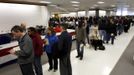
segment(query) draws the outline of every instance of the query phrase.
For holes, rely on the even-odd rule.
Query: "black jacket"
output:
[[[115,36],[116,34],[116,25],[114,24],[109,24],[108,26],[107,24],[106,32],[110,34],[113,33]]]
[[[66,31],[63,31],[59,37],[59,41],[58,46],[60,52],[59,56],[60,54],[60,58],[63,58],[69,55],[70,55],[71,48],[72,44],[72,38],[70,34]]]

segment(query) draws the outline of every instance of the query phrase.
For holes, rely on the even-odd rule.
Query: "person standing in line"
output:
[[[22,22],[20,26],[22,27],[25,32],[26,32],[26,23],[24,22]]]
[[[77,54],[76,58],[79,58],[79,56],[81,61],[83,59],[84,47],[85,43],[86,33],[84,25],[84,22],[82,21],[80,21],[78,26],[77,26],[75,30],[76,32],[76,38],[77,50],[78,56]]]
[[[48,71],[51,71],[54,67],[54,72],[56,72],[58,68],[58,59],[53,55],[56,53],[53,53],[57,50],[53,48],[56,42],[58,42],[58,37],[57,37],[53,28],[48,28],[47,31],[47,35],[46,35],[44,40],[45,44],[44,45],[44,49],[46,52],[48,57],[49,67]]]
[[[88,44],[89,45],[90,45],[89,34],[89,30],[90,26],[88,22],[88,18],[84,18],[84,22],[86,31],[86,37]]]
[[[22,75],[36,75],[34,73],[32,64],[34,59],[34,51],[32,41],[28,34],[23,31],[23,30],[24,29],[19,26],[14,26],[11,30],[11,32],[16,39],[18,40],[19,44],[20,50],[17,51],[13,50],[8,51],[12,54],[16,55],[18,58],[18,63],[21,69],[22,73]]]
[[[40,36],[37,32],[37,31],[34,27],[30,27],[29,29],[28,27],[28,33],[30,36],[33,42],[34,54],[34,64],[36,75],[43,75],[42,69],[41,58],[41,57],[43,53],[43,41]]]
[[[62,24],[61,28],[62,26],[62,31],[60,36],[59,37],[58,47],[59,49],[59,54],[60,68],[60,75],[72,75],[72,68],[71,64],[70,55],[72,43],[72,39],[71,35],[67,32],[67,26],[69,25],[65,24]]]

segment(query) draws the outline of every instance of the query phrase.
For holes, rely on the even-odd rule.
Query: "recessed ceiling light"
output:
[[[91,7],[89,8],[94,9],[96,7]]]
[[[81,2],[75,1],[70,1],[70,2],[75,4],[79,4]]]
[[[111,7],[115,7],[115,5],[111,5]]]
[[[49,6],[56,7],[58,5],[51,4],[53,5],[49,5]]]
[[[99,6],[95,4],[92,6],[96,7]]]
[[[100,1],[96,2],[99,4],[104,4],[106,2]]]
[[[77,7],[80,5],[71,5]]]
[[[80,8],[75,8],[73,9],[78,10]]]
[[[40,3],[44,3],[49,4],[53,2],[45,1],[40,1]]]

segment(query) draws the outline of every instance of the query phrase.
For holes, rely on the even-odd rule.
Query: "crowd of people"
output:
[[[43,71],[41,61],[41,57],[43,53],[43,51],[47,53],[49,66],[48,71],[52,71],[52,69],[55,73],[58,69],[58,58],[59,60],[60,75],[72,75],[72,69],[70,57],[72,42],[72,36],[67,32],[67,28],[75,29],[75,34],[77,54],[76,58],[78,58],[81,60],[83,59],[84,53],[84,46],[88,44],[90,48],[91,46],[96,50],[100,49],[104,50],[105,48],[106,47],[102,44],[108,44],[110,40],[112,46],[115,42],[114,41],[116,37],[122,34],[123,32],[128,33],[130,28],[130,27],[134,25],[134,17],[130,16],[114,16],[108,17],[104,16],[106,17],[64,17],[56,19],[54,18],[50,18],[49,25],[49,26],[46,30],[45,38],[43,39],[42,40],[40,35],[34,27],[28,27],[30,28],[26,29],[26,24],[22,23],[19,27],[18,25],[14,26],[11,30],[11,32],[13,35],[18,41],[20,49],[19,51],[11,50],[9,51],[10,53],[15,55],[18,56],[18,63],[21,69],[22,73],[22,75],[36,75],[43,75]],[[57,37],[56,32],[60,32],[62,33],[58,36]],[[35,73],[34,71],[35,69]]]

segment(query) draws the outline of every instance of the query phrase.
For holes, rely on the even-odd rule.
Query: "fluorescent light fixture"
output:
[[[91,7],[89,8],[94,9],[96,7]]]
[[[111,7],[115,7],[115,5],[111,5]]]
[[[92,6],[96,7],[99,5],[95,4]]]
[[[74,8],[75,10],[79,10],[79,8]]]
[[[100,1],[96,2],[99,4],[104,4],[106,2]]]
[[[74,5],[76,4],[72,5],[73,6],[78,7],[80,5]]]
[[[49,4],[53,2],[45,1],[41,1],[39,2]]]
[[[49,5],[49,6],[56,7],[58,5],[51,4],[53,5]]]
[[[70,2],[75,4],[79,4],[81,2],[75,1],[70,1]]]

